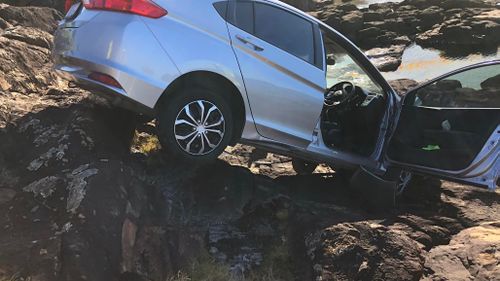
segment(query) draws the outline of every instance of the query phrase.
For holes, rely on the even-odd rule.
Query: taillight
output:
[[[83,5],[87,9],[92,9],[107,10],[121,12],[130,13],[152,18],[159,18],[167,15],[167,11],[159,6],[151,0],[82,0]]]
[[[88,75],[88,77],[91,79],[116,88],[123,89],[119,82],[115,80],[112,76],[103,73],[97,72],[93,72]]]
[[[72,0],[66,0],[65,3],[65,12],[67,13],[70,9],[74,1]]]

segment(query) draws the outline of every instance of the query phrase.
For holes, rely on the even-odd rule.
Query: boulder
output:
[[[337,224],[322,230],[307,238],[306,243],[307,251],[313,265],[313,280],[419,280],[424,266],[424,253],[416,242],[400,231],[390,229],[380,224],[365,222]]]
[[[496,90],[500,89],[500,74],[489,78],[481,83],[481,88],[484,89],[496,89]]]
[[[18,7],[0,4],[0,18],[12,25],[21,25],[27,27],[34,27],[51,34],[55,31],[58,21],[62,19],[62,14],[54,9],[47,8],[31,7]]]
[[[436,6],[432,6],[425,9],[418,15],[420,20],[420,25],[424,30],[429,28],[438,23],[441,23],[444,19],[443,9]]]
[[[444,245],[433,248],[426,259],[425,266],[427,274],[422,280],[496,280],[500,274],[500,222],[494,222],[466,229],[454,236],[448,245]]]
[[[445,9],[462,8],[487,8],[492,7],[492,4],[482,0],[445,0],[447,1],[443,1],[438,4],[435,4]]]
[[[345,3],[347,4],[343,4],[336,6],[336,9],[344,12],[348,12],[355,11],[359,10],[356,5],[349,3]]]
[[[349,35],[355,34],[358,31],[363,27],[363,15],[364,14],[359,11],[353,11],[341,17],[342,22],[341,20],[340,27],[341,31]]]
[[[473,36],[473,32],[472,27],[464,25],[456,24],[458,25],[453,25],[443,26],[441,29],[442,35],[442,39],[443,41],[447,41],[448,43],[465,44],[470,44],[472,41]]]

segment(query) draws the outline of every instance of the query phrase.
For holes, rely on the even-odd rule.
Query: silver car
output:
[[[290,6],[275,0],[238,1],[234,0],[84,0],[73,5],[57,29],[53,53],[56,69],[60,75],[111,100],[115,104],[155,118],[161,143],[171,156],[203,163],[217,158],[229,144],[240,142],[299,159],[304,163],[326,163],[336,168],[351,169],[361,166],[375,175],[383,175],[390,167],[431,175],[494,189],[498,185],[500,144],[500,61],[491,61],[457,70],[429,82],[409,92],[402,101],[378,71],[358,48],[340,33],[316,19]]]

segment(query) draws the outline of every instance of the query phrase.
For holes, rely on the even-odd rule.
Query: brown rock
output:
[[[382,225],[366,222],[357,222],[355,223],[341,223],[322,230],[307,238],[306,242],[308,253],[313,265],[314,275],[314,280],[418,280],[422,274],[424,261],[423,252],[417,243],[408,237],[402,232],[389,229]]]
[[[451,239],[449,244],[433,248],[426,259],[425,266],[429,275],[425,276],[424,280],[496,280],[500,274],[500,222],[495,222],[471,228],[464,230]]]

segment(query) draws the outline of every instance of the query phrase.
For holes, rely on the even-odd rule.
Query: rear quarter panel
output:
[[[178,1],[157,0],[156,3],[168,10],[168,15],[159,19],[142,18],[151,30],[162,46],[171,57],[181,74],[197,71],[208,71],[219,74],[232,82],[243,96],[246,114],[246,125],[242,137],[254,139],[258,137],[256,133],[249,107],[245,88],[238,63],[232,49],[225,20],[219,15],[213,6],[214,0],[186,0]]]

